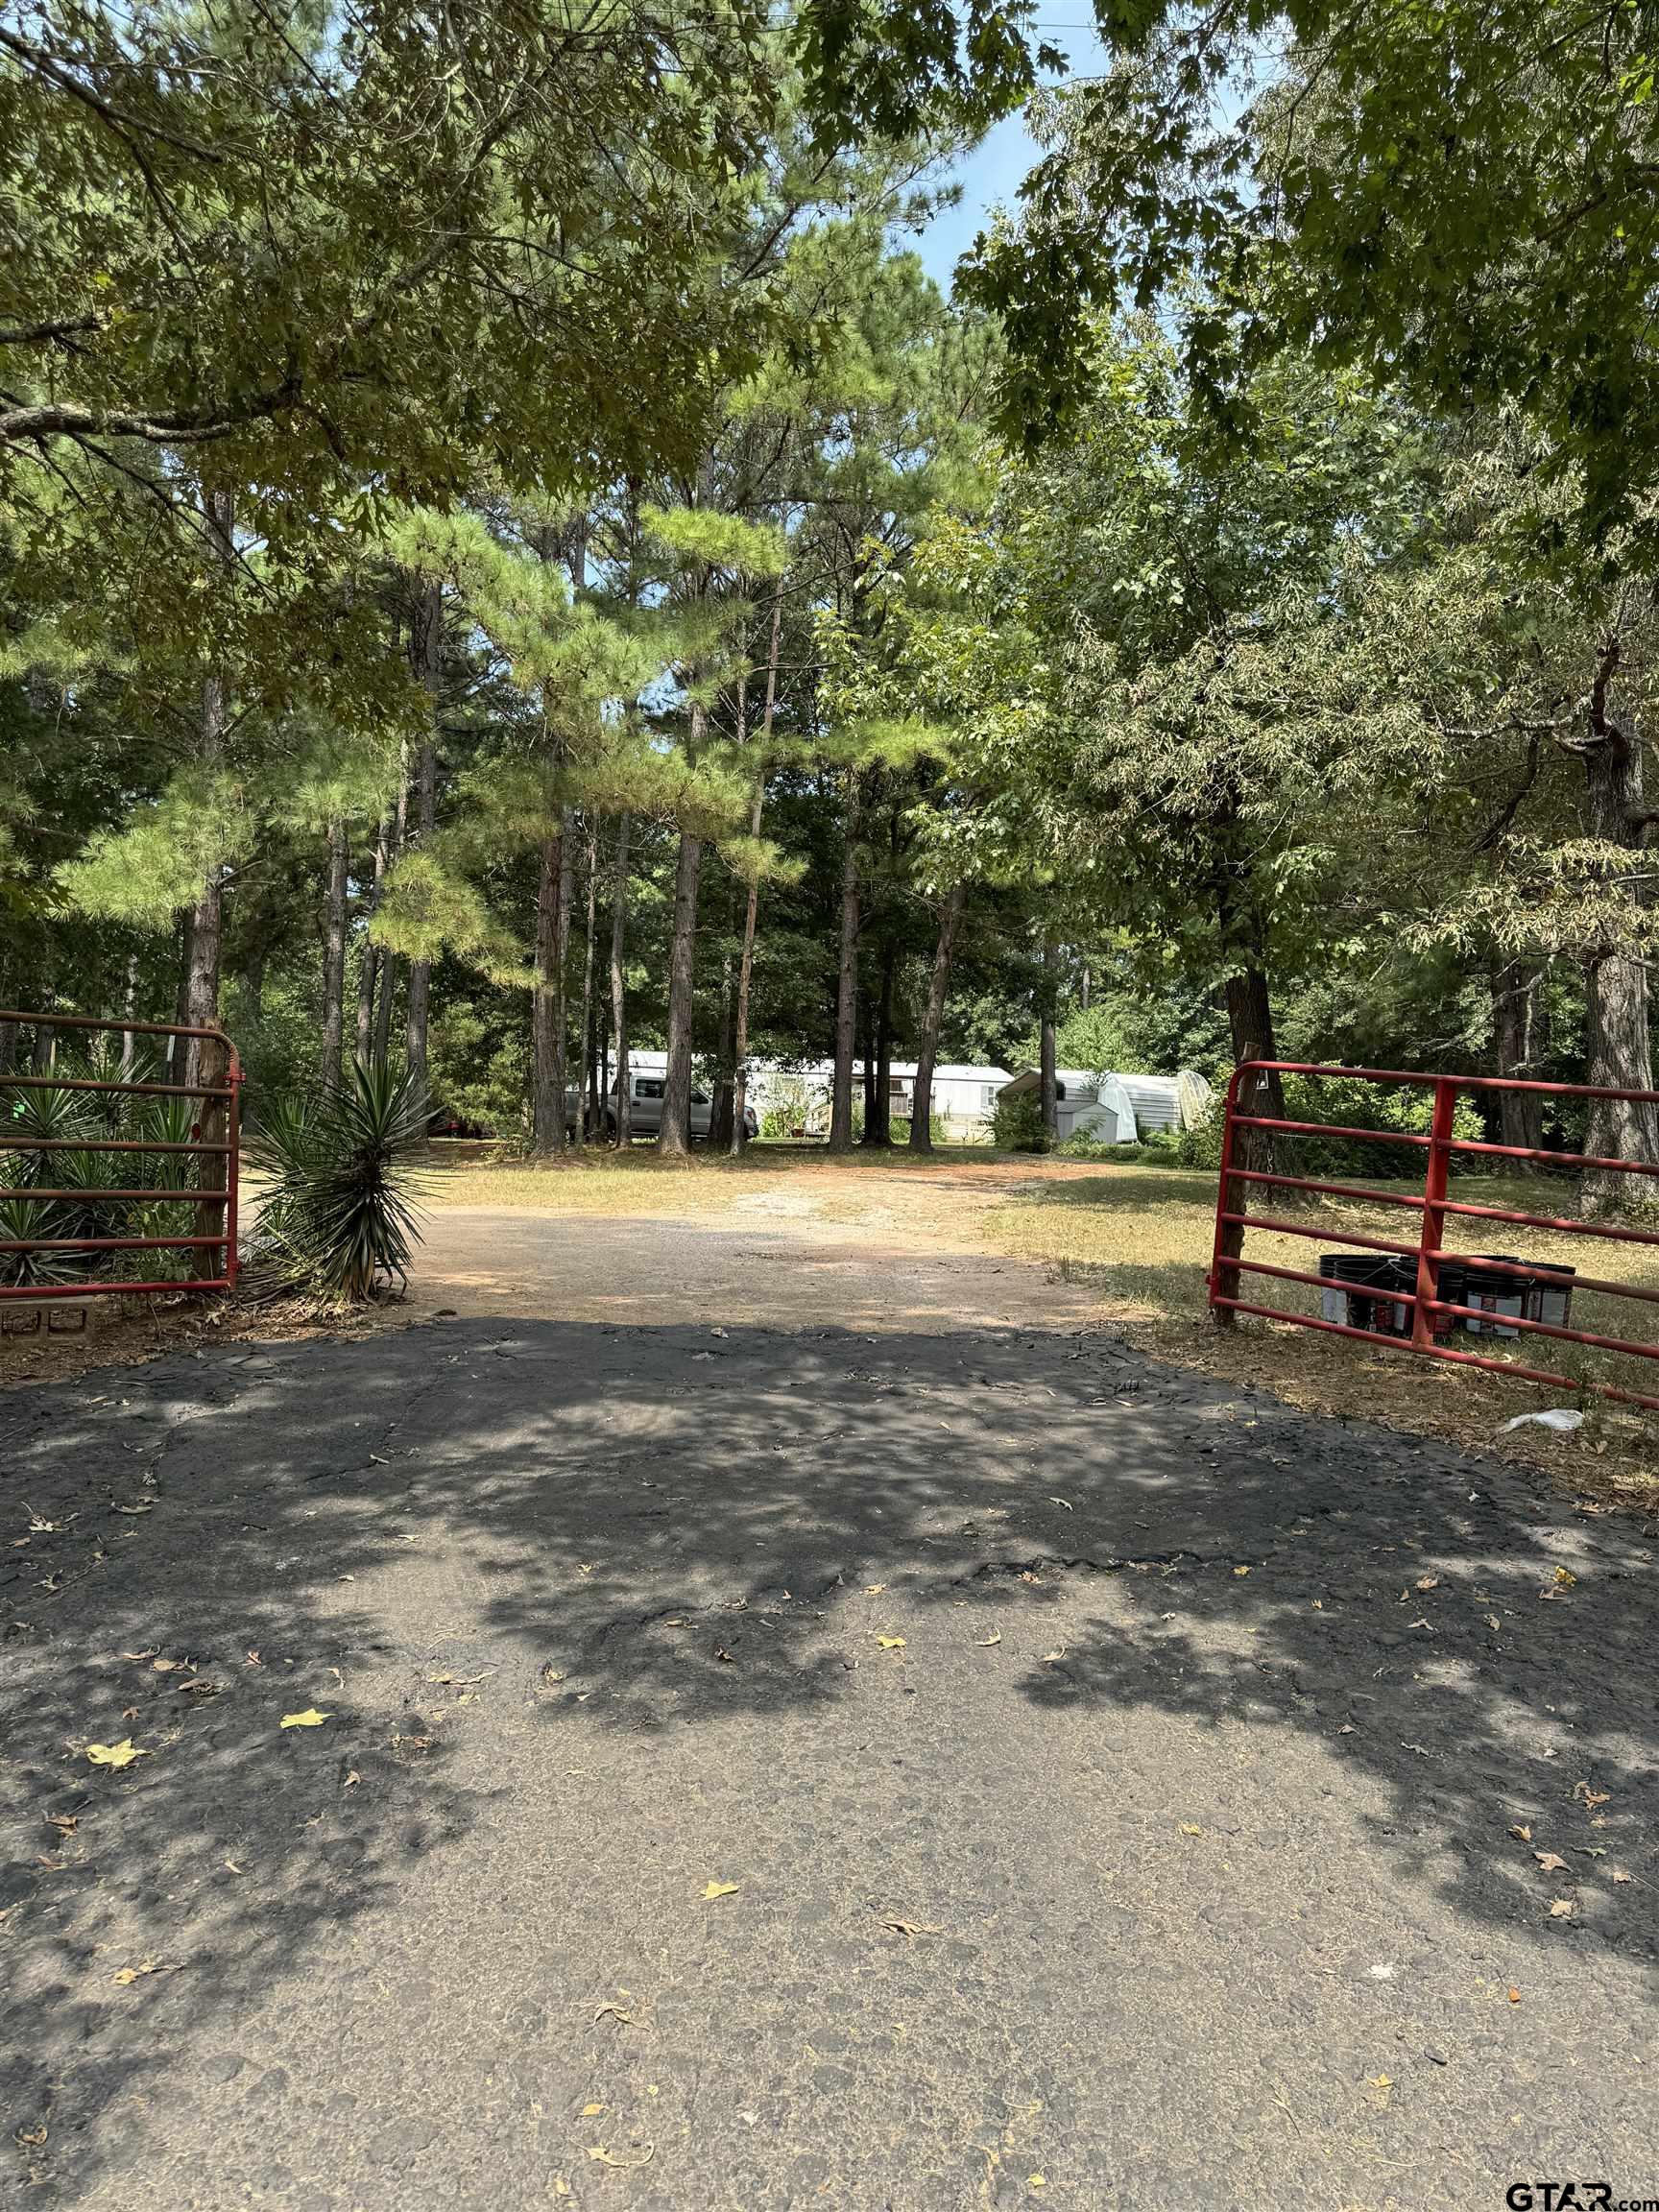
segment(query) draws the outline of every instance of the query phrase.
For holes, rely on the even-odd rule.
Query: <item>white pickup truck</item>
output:
[[[661,1073],[635,1072],[630,1077],[630,1121],[632,1137],[655,1139],[661,1135],[665,1080]],[[701,1089],[692,1090],[689,1114],[691,1142],[695,1143],[708,1141],[711,1124],[712,1103],[709,1094]],[[605,1135],[613,1138],[616,1127],[617,1091],[613,1082],[606,1101]],[[574,1136],[578,1095],[573,1088],[566,1092],[566,1110],[569,1131]],[[758,1135],[758,1120],[753,1106],[745,1108],[746,1136],[752,1140]]]

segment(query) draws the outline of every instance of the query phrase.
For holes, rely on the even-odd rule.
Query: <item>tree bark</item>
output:
[[[846,1149],[852,1142],[853,1076],[856,1022],[857,946],[859,924],[858,849],[860,806],[860,778],[855,769],[849,772],[844,821],[845,843],[842,878],[831,1109],[829,1142],[830,1150]]]
[[[736,885],[731,882],[728,891],[715,1056],[716,1066],[709,1140],[711,1150],[730,1152],[731,1146],[735,1087],[735,1030],[737,975],[733,948],[735,929]]]
[[[1225,999],[1235,1064],[1277,1057],[1268,976],[1263,967],[1247,958],[1225,980]],[[1285,1112],[1283,1082],[1278,1072],[1261,1072],[1239,1087],[1238,1105],[1242,1113],[1284,1118]],[[1271,1132],[1263,1130],[1241,1131],[1235,1154],[1236,1165],[1254,1171],[1272,1172],[1274,1150]]]
[[[218,1021],[223,942],[225,869],[215,861],[203,883],[191,914],[184,1020],[188,1025],[210,1026]],[[222,761],[228,716],[227,691],[223,669],[214,666],[204,680],[201,710],[199,761],[210,774]],[[230,493],[218,492],[206,495],[204,517],[205,537],[218,563],[227,566],[233,562],[233,503]],[[205,1062],[202,1039],[188,1040],[184,1060],[184,1080],[187,1085],[199,1084]]]
[[[1653,1067],[1647,969],[1628,941],[1602,944],[1586,962],[1587,1003],[1586,1054],[1589,1083],[1629,1090],[1652,1090]],[[1582,750],[1590,835],[1633,852],[1643,849],[1647,830],[1641,745],[1634,734],[1605,712],[1605,687],[1619,662],[1616,644],[1604,650],[1592,706],[1592,741]],[[1659,1165],[1659,1110],[1650,1103],[1607,1099],[1591,1101],[1585,1135],[1586,1155]],[[1609,1170],[1586,1169],[1581,1182],[1581,1204],[1586,1214],[1608,1214],[1651,1201],[1649,1179]],[[1633,923],[1638,900],[1631,896]]]
[[[10,1074],[14,1071],[17,1030],[17,1024],[10,1022],[0,1022],[0,1075]]]
[[[625,935],[630,831],[630,817],[623,811],[618,824],[612,907],[611,978],[613,1076],[615,1094],[615,1140],[618,1151],[625,1151],[631,1143],[631,1080],[625,988]]]
[[[540,1157],[562,1156],[566,1143],[565,982],[565,858],[562,821],[560,831],[543,838],[541,845],[536,930],[533,1011],[533,1150]]]
[[[1053,930],[1045,934],[1043,956],[1043,975],[1040,1027],[1040,1110],[1042,1125],[1050,1147],[1057,1142],[1059,1136],[1058,1095],[1056,1069],[1056,992],[1058,969],[1058,942]]]
[[[429,844],[435,822],[436,781],[436,729],[443,653],[443,597],[441,585],[432,582],[423,590],[419,615],[410,632],[410,664],[427,693],[430,732],[419,749],[415,792],[415,834],[421,847]],[[428,1078],[428,1037],[431,964],[427,957],[411,960],[408,977],[405,1038],[407,1069],[424,1092]]]
[[[374,1057],[383,1064],[388,1059],[397,974],[397,959],[389,947],[381,950],[378,965],[379,1000],[375,1016]],[[391,833],[387,858],[388,870],[396,862],[403,847],[408,816],[409,785],[406,755]],[[383,885],[376,885],[377,900]]]
[[[733,1156],[740,1154],[747,1141],[749,1008],[757,921],[758,877],[749,883],[738,974],[734,1042],[733,1114],[731,1147]],[[780,659],[781,627],[783,598],[781,585],[775,595],[769,640],[766,685],[760,743],[762,759],[756,780],[750,821],[750,838],[757,840],[761,826],[769,747],[774,726]]]
[[[134,953],[129,956],[126,968],[124,1011],[129,1021],[136,1020],[139,957]],[[120,1079],[127,1082],[132,1079],[136,1054],[136,1033],[130,1028],[122,1032],[120,1061]],[[6,1065],[4,1042],[0,1040],[0,1069]]]
[[[356,1017],[355,1057],[360,1064],[367,1064],[372,1056],[377,984],[381,964],[381,953],[367,933],[367,925],[372,923],[378,905],[389,857],[392,817],[390,811],[381,818],[377,828],[371,886],[368,893]]]
[[[673,912],[668,1001],[667,1060],[659,1151],[666,1157],[685,1157],[689,1154],[694,998],[694,956],[702,846],[699,838],[683,831],[679,843]]]
[[[597,828],[590,823],[587,842],[587,887],[585,949],[581,1024],[576,1083],[576,1111],[573,1141],[577,1147],[584,1145],[591,1102],[589,1098],[595,959],[596,901],[598,861]]]
[[[328,870],[325,898],[321,1052],[319,1073],[324,1090],[332,1090],[340,1083],[344,1039],[344,1005],[349,865],[349,849],[345,818],[337,817],[327,826]]]
[[[1539,1009],[1544,972],[1537,961],[1517,959],[1503,961],[1494,958],[1488,971],[1492,999],[1495,1072],[1501,1077],[1536,1081],[1539,1071]],[[1498,1094],[1501,1142],[1535,1150],[1542,1146],[1544,1109],[1541,1094],[1505,1091]],[[1500,1164],[1507,1173],[1537,1173],[1535,1164],[1511,1161]]]
[[[959,882],[950,889],[941,919],[919,1048],[909,1142],[911,1151],[931,1153],[931,1091],[949,986],[956,930],[965,902],[965,886]]]
[[[867,1116],[863,1142],[874,1147],[888,1148],[891,1143],[891,1074],[893,1001],[896,971],[896,951],[890,937],[882,942],[880,957],[880,979],[875,1024],[876,1042],[876,1077],[874,1113]]]

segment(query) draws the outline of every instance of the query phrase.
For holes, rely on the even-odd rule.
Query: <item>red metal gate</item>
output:
[[[1448,1278],[1463,1270],[1475,1280],[1523,1279],[1557,1292],[1569,1272],[1572,1290],[1659,1305],[1659,1288],[1509,1258],[1450,1250],[1444,1243],[1448,1216],[1513,1225],[1636,1246],[1659,1247],[1659,1235],[1648,1229],[1463,1201],[1450,1195],[1450,1170],[1460,1156],[1486,1156],[1573,1170],[1585,1168],[1659,1178],[1657,1164],[1572,1154],[1456,1137],[1454,1118],[1460,1094],[1534,1093],[1557,1098],[1659,1103],[1659,1092],[1253,1060],[1237,1069],[1228,1086],[1209,1301],[1220,1318],[1241,1312],[1348,1336],[1577,1393],[1586,1389],[1623,1403],[1659,1410],[1659,1396],[1452,1347],[1445,1340],[1459,1324],[1507,1335],[1570,1341],[1648,1361],[1659,1359],[1659,1344],[1588,1331],[1506,1307],[1497,1323],[1493,1306],[1442,1295]],[[1249,1300],[1239,1294],[1246,1275],[1334,1290],[1333,1277],[1244,1256],[1244,1238],[1251,1229],[1335,1244],[1412,1262],[1409,1287],[1334,1285],[1351,1305],[1409,1312],[1409,1336]],[[1428,1133],[1305,1121],[1239,1109],[1240,1092],[1273,1073],[1432,1090],[1432,1110]],[[1425,1156],[1422,1190],[1407,1194],[1245,1166],[1244,1130],[1337,1141],[1362,1140],[1421,1151]],[[1297,1191],[1408,1210],[1420,1215],[1420,1235],[1411,1243],[1247,1210],[1253,1188]]]
[[[36,1070],[0,1073],[0,1205],[85,1210],[142,1207],[196,1207],[201,1233],[186,1235],[103,1234],[0,1237],[0,1256],[87,1255],[86,1273],[63,1282],[0,1282],[0,1300],[21,1301],[178,1290],[234,1290],[238,1272],[238,1206],[241,1068],[233,1044],[217,1028],[0,1009],[0,1022],[36,1033],[69,1031],[165,1039],[197,1048],[197,1080],[188,1083]],[[94,1094],[108,1101],[112,1133],[84,1128],[64,1136],[16,1131],[16,1099],[43,1092]],[[179,1180],[119,1187],[62,1180],[50,1171],[60,1154],[96,1161],[105,1155],[167,1157]],[[186,1137],[132,1134],[121,1113],[128,1099],[201,1101]],[[186,1280],[154,1281],[127,1279],[113,1262],[113,1255],[164,1249],[191,1251],[194,1270]],[[43,1181],[24,1182],[12,1169],[16,1158],[50,1154]]]

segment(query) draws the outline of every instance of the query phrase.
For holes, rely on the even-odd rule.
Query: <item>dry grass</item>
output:
[[[1659,1506],[1659,1418],[1624,1410],[1592,1393],[1544,1388],[1293,1326],[1243,1318],[1231,1333],[1215,1330],[1208,1315],[1205,1279],[1213,1247],[1214,1176],[1159,1168],[1106,1166],[1058,1184],[1034,1180],[988,1212],[984,1232],[999,1248],[1086,1275],[1101,1295],[1103,1315],[1159,1357],[1241,1381],[1258,1381],[1314,1411],[1377,1419],[1549,1466],[1571,1480],[1646,1507]],[[1659,1290],[1659,1250],[1455,1216],[1448,1224],[1447,1248],[1472,1252],[1520,1249],[1526,1257]],[[1527,1344],[1484,1340],[1479,1349],[1586,1382],[1598,1379],[1656,1395],[1653,1378],[1637,1360],[1565,1342],[1536,1338]],[[1323,1231],[1334,1247],[1340,1229],[1409,1242],[1417,1216],[1401,1208],[1275,1192],[1272,1212]],[[1649,1307],[1582,1291],[1574,1299],[1572,1325],[1599,1334],[1653,1342]],[[1453,1194],[1468,1203],[1561,1212],[1560,1196],[1510,1182],[1464,1179]],[[1500,1437],[1501,1424],[1514,1414],[1554,1404],[1582,1406],[1587,1425],[1575,1438],[1558,1439],[1535,1428]],[[1245,1256],[1314,1272],[1320,1243],[1315,1239],[1252,1231]],[[1318,1293],[1304,1286],[1247,1277],[1243,1294],[1264,1305],[1313,1312]]]

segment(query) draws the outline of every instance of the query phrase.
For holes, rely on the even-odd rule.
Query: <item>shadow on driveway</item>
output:
[[[239,2025],[254,2006],[319,2007],[354,1925],[397,1918],[430,1855],[479,1850],[539,1757],[554,1771],[599,1739],[652,1751],[691,1730],[752,1746],[757,1801],[769,1788],[766,1725],[837,1714],[872,1692],[887,1660],[926,1695],[929,1622],[961,1651],[939,1674],[970,1735],[1013,1746],[1046,1719],[1082,1717],[1155,1764],[1161,1731],[1248,1731],[1268,1759],[1311,1745],[1364,1807],[1365,1839],[1404,1895],[1430,1902],[1494,1957],[1519,1947],[1564,1981],[1649,1974],[1659,1954],[1655,1668],[1659,1617],[1647,1530],[1566,1506],[1522,1474],[1378,1431],[1312,1423],[1272,1401],[1165,1370],[1094,1334],[647,1330],[478,1320],[295,1347],[237,1346],[0,1400],[0,1454],[11,1505],[0,1575],[4,1606],[3,2111],[26,2201],[73,2200],[170,2128],[166,2110],[227,2082],[269,2112],[277,2201],[293,2183],[291,2078],[238,2054]],[[313,2100],[304,2128],[346,2129],[372,2057]],[[95,1769],[84,1747],[131,1742],[143,1755],[122,1771]],[[1307,1877],[1340,1906],[1339,1863]]]

